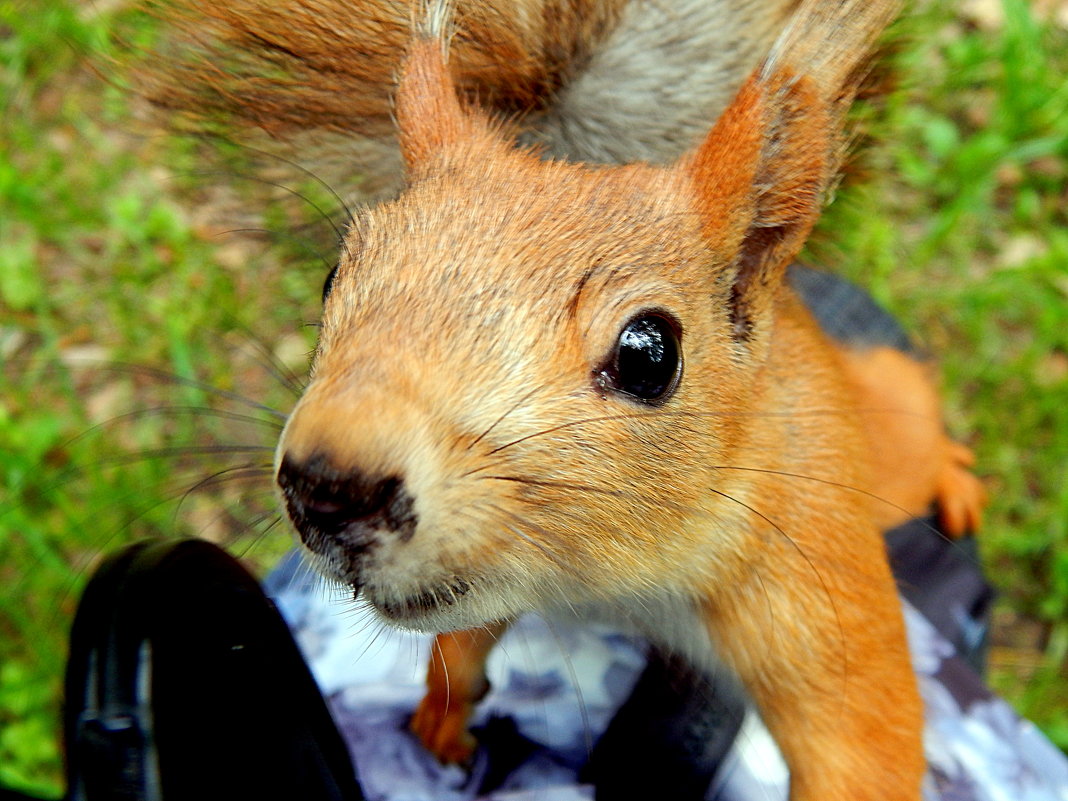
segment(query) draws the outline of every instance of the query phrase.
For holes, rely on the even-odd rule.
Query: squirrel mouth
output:
[[[416,621],[429,615],[455,605],[473,589],[470,582],[462,578],[455,577],[434,587],[424,589],[420,592],[398,598],[373,586],[363,587],[363,595],[382,615],[393,621]]]

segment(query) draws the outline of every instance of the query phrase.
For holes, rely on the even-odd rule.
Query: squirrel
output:
[[[946,438],[929,367],[900,350],[852,347],[827,337],[784,277],[819,215],[845,158],[844,116],[863,78],[872,44],[899,11],[894,0],[467,0],[410,5],[402,0],[239,2],[215,5],[190,0],[175,15],[192,45],[154,72],[156,101],[167,109],[226,115],[306,148],[350,136],[351,171],[365,171],[372,193],[402,175],[400,192],[353,215],[329,279],[309,383],[287,423],[275,457],[281,497],[310,560],[324,575],[349,586],[392,625],[440,633],[413,728],[439,759],[463,762],[474,748],[466,718],[486,686],[483,662],[507,622],[528,610],[587,614],[641,631],[699,669],[726,664],[743,683],[788,763],[792,801],[918,800],[924,769],[922,709],[881,531],[936,504],[953,535],[977,527],[984,498],[968,450]]]

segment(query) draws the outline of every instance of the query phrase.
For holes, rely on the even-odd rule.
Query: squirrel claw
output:
[[[443,765],[464,765],[469,764],[477,747],[477,740],[466,728],[472,709],[471,703],[449,703],[448,699],[431,693],[423,698],[413,716],[409,727],[424,746]]]
[[[968,447],[949,441],[947,457],[937,480],[936,493],[939,521],[942,528],[949,537],[956,539],[968,533],[973,533],[979,529],[982,519],[982,513],[988,499],[986,490],[979,478],[968,469],[975,463],[975,456]]]
[[[415,711],[408,726],[412,734],[418,737],[424,748],[436,757],[441,765],[466,765],[470,762],[478,743],[466,727],[471,715],[472,705],[468,703],[450,704],[446,697],[442,697],[435,693],[427,693]]]

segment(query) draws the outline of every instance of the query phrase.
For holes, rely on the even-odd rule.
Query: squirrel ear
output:
[[[413,40],[403,66],[396,95],[395,109],[402,155],[409,170],[413,170],[424,161],[452,143],[488,130],[485,122],[476,111],[465,109],[460,102],[447,62],[446,20],[444,13],[430,14]]]
[[[897,0],[805,0],[764,64],[748,80],[702,144],[679,164],[696,184],[698,207],[706,239],[731,257],[735,271],[731,309],[735,339],[749,339],[766,309],[770,307],[786,267],[797,255],[818,218],[826,195],[834,184],[845,153],[844,116],[865,74],[872,43],[897,12]]]
[[[786,267],[797,255],[818,218],[826,191],[836,175],[838,138],[834,120],[808,80],[780,80],[773,90],[760,75],[753,75],[723,114],[703,144],[688,158],[686,166],[698,190],[698,208],[706,238],[731,256],[735,273],[730,304],[734,338],[748,340],[763,311],[769,308]]]

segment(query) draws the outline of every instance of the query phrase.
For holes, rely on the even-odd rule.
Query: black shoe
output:
[[[273,799],[359,801],[363,798],[347,748],[283,619],[252,577],[228,554],[205,541],[187,540],[136,544],[109,559],[90,581],[75,617],[66,680],[65,734],[70,801]]]

